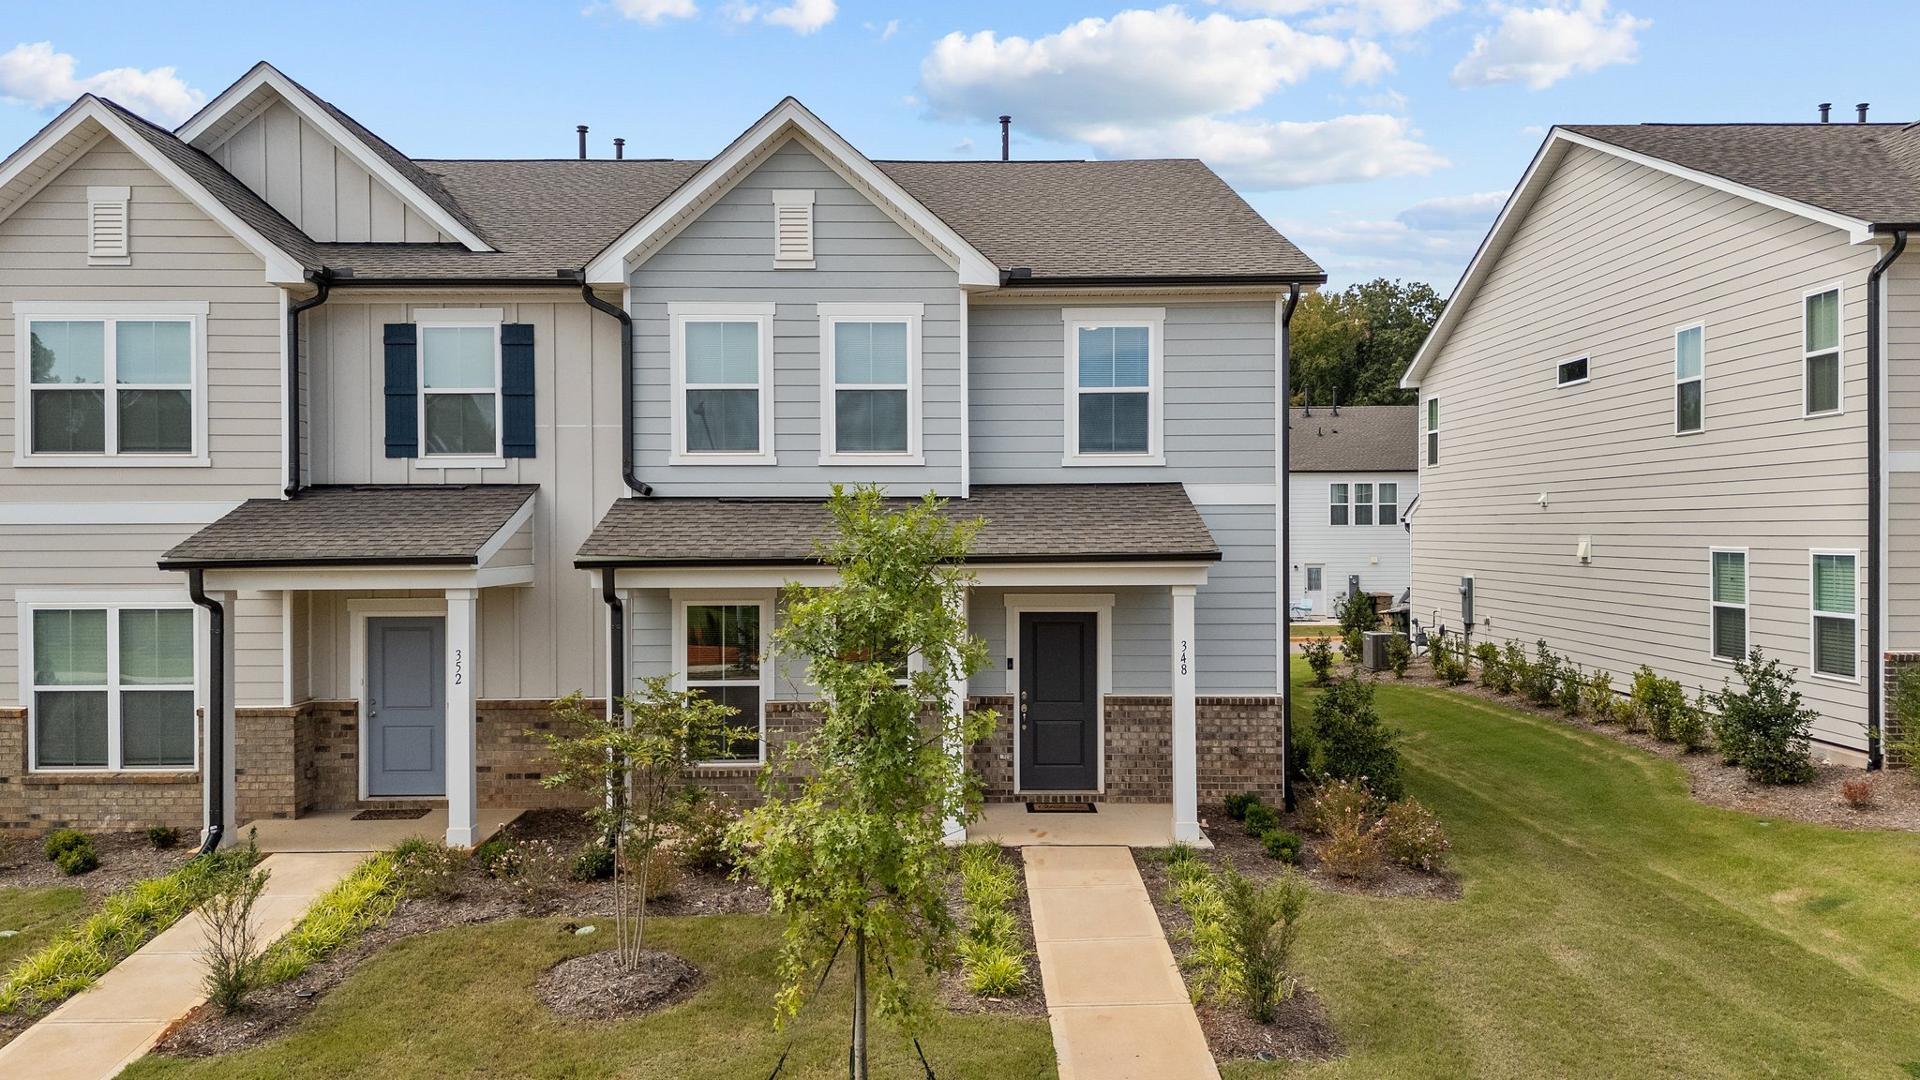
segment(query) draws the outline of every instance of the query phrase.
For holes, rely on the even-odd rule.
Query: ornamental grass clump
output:
[[[1018,871],[1004,859],[1000,848],[995,843],[973,842],[959,849],[962,899],[965,907],[965,928],[959,944],[963,980],[969,992],[980,996],[999,997],[1018,992],[1027,982],[1027,954],[1013,906],[1020,892]]]
[[[268,947],[260,960],[259,985],[272,985],[290,980],[388,918],[413,882],[404,854],[388,850],[366,858],[315,902],[288,933]]]

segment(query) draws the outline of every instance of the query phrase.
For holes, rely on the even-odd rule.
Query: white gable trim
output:
[[[609,286],[626,285],[629,262],[643,262],[790,137],[803,137],[829,167],[857,189],[874,197],[880,209],[915,235],[958,273],[961,287],[998,288],[999,269],[837,133],[793,98],[786,98],[591,261],[586,272],[588,283]]]
[[[1570,147],[1584,147],[1845,231],[1851,243],[1866,243],[1872,239],[1871,223],[1612,144],[1555,126],[1548,135],[1460,279],[1437,322],[1400,381],[1401,388],[1416,389],[1426,373],[1528,211]]]
[[[231,212],[223,203],[161,153],[112,110],[90,95],[83,97],[0,166],[0,190],[38,160],[47,149],[58,144],[86,122],[92,121],[192,202],[202,212],[228,230],[265,263],[265,277],[268,283],[283,285],[305,283],[303,266]],[[29,193],[0,209],[1,220],[79,157],[76,153],[39,181]]]
[[[312,97],[265,61],[224,91],[177,131],[178,137],[208,153],[224,142],[230,133],[202,141],[210,130],[264,86],[270,89],[364,169],[392,190],[412,209],[472,251],[487,252],[495,250],[463,224],[442,205],[401,174],[323,108]],[[248,112],[259,112],[258,105]]]

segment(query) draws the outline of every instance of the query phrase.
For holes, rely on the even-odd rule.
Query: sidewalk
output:
[[[1219,1075],[1176,963],[1128,848],[1122,847],[1026,847],[1023,854],[1037,950],[1061,1080],[1217,1080]]]
[[[74,996],[0,1049],[0,1077],[32,1077],[38,1080],[108,1080],[147,1052],[169,1026],[204,1001],[202,952],[206,934],[199,913],[194,911],[121,962],[86,990]],[[319,895],[330,889],[366,857],[365,851],[334,853],[284,853],[271,855],[260,864],[271,872],[254,910],[256,939],[262,947],[286,933]]]

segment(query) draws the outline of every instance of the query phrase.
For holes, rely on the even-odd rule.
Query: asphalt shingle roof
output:
[[[1289,464],[1293,472],[1417,472],[1419,448],[1418,415],[1417,406],[1344,406],[1335,411],[1319,405],[1308,416],[1303,408],[1290,409]]]
[[[974,486],[968,499],[947,502],[944,512],[958,519],[981,517],[987,522],[976,538],[970,562],[1172,560],[1218,560],[1221,552],[1180,483],[1122,484]],[[800,564],[814,561],[817,543],[832,534],[831,518],[824,500],[728,498],[633,498],[617,500],[576,554],[576,565]]]
[[[291,499],[251,499],[163,554],[159,566],[167,569],[381,563],[402,564],[473,565],[479,551],[538,490],[537,485],[449,485],[441,486],[310,487]]]

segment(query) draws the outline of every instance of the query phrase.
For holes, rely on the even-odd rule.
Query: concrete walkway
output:
[[[202,953],[207,932],[198,912],[192,912],[114,967],[91,987],[70,999],[0,1049],[0,1077],[32,1077],[38,1080],[108,1080],[147,1052],[169,1026],[204,1001]],[[287,932],[320,894],[331,888],[366,857],[365,851],[330,853],[283,853],[271,855],[260,864],[271,872],[254,910],[256,939],[262,947]]]
[[[1177,965],[1128,847],[1028,846],[1022,851],[1039,961],[1061,1080],[1217,1080],[1219,1075]]]

